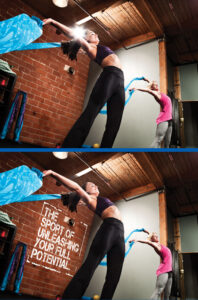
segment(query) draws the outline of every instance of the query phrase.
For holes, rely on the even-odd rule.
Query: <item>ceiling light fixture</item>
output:
[[[55,157],[59,159],[66,159],[68,156],[68,152],[62,152],[56,151],[58,152],[52,152]]]
[[[68,0],[52,0],[52,1],[54,4],[55,5],[58,7],[63,8],[67,6],[68,4]]]

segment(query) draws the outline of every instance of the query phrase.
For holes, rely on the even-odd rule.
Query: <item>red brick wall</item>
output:
[[[61,143],[69,130],[82,111],[87,81],[89,65],[90,59],[84,54],[78,54],[78,62],[68,60],[67,56],[63,55],[60,48],[53,49],[33,50],[12,52],[2,55],[1,59],[6,60],[9,64],[14,66],[13,71],[18,75],[14,93],[19,89],[28,93],[28,100],[25,115],[23,128],[21,134],[20,140],[26,142],[47,147],[55,147],[56,143]],[[43,17],[20,0],[1,0],[0,11],[0,20],[5,20],[25,12],[30,16],[34,15],[43,20]],[[43,30],[43,35],[36,41],[41,42],[59,42],[66,39],[63,35],[60,36],[56,35],[54,26],[46,25]],[[65,64],[74,67],[75,71],[75,75],[71,75],[63,70]],[[14,134],[10,134],[11,139]]]
[[[27,294],[50,299],[55,299],[56,294],[62,294],[66,286],[81,264],[83,259],[89,236],[91,226],[93,219],[93,213],[86,207],[82,206],[78,207],[78,213],[72,212],[74,213],[69,212],[67,208],[63,206],[60,200],[52,200],[48,201],[39,201],[33,202],[15,203],[3,206],[0,207],[0,210],[8,213],[9,217],[13,217],[12,221],[17,227],[17,232],[14,241],[13,249],[18,241],[28,244],[28,254],[24,270],[24,274],[21,285],[20,292]],[[58,212],[60,217],[58,222],[53,222],[64,227],[61,234],[60,230],[57,229],[57,236],[64,236],[63,232],[69,234],[73,231],[73,237],[68,239],[73,242],[74,251],[67,249],[69,249],[68,245],[61,247],[59,243],[54,244],[54,249],[50,251],[51,250],[42,251],[44,256],[44,251],[47,258],[40,261],[33,256],[31,257],[33,249],[37,249],[37,255],[39,250],[40,251],[44,244],[48,247],[50,242],[43,238],[44,242],[36,246],[35,246],[38,236],[38,230],[44,228],[42,225],[42,218],[46,206],[54,211]],[[0,172],[6,171],[21,165],[26,165],[30,167],[36,167],[42,170],[42,168],[35,163],[24,154],[22,153],[0,153]],[[56,186],[54,178],[46,177],[42,188],[36,193],[47,193],[49,194],[60,193],[66,188]],[[60,267],[54,266],[50,263],[52,256],[61,257],[60,251],[64,249],[66,249],[65,257],[68,257],[64,261],[68,263],[67,267],[69,270]],[[72,227],[63,221],[64,216],[75,219],[75,225]],[[55,233],[54,228],[55,224],[51,224],[52,227],[48,226],[47,228],[50,232],[49,240],[52,238],[52,234]],[[59,246],[59,254],[55,255],[55,249]],[[10,284],[9,289],[13,288],[12,284]],[[45,269],[49,267],[54,270]],[[38,265],[31,264],[36,262]],[[50,220],[50,219],[47,215],[47,219]],[[75,252],[75,249],[79,250]]]

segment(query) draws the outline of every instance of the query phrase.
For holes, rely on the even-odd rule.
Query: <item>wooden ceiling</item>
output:
[[[176,65],[198,62],[198,28],[197,24],[198,16],[198,5],[197,0],[133,0],[129,1],[119,0],[69,0],[67,8],[59,8],[53,5],[52,0],[22,0],[27,4],[37,11],[45,17],[51,17],[69,26],[73,25],[78,21],[88,16],[82,9],[83,7],[89,14],[93,14],[99,24],[91,20],[83,24],[84,27],[97,32],[102,43],[117,48],[137,44],[151,39],[165,36],[167,43],[167,51],[169,59]]]
[[[70,152],[67,159],[63,160],[56,159],[52,153],[39,153],[35,152],[26,154],[45,169],[52,169],[67,177],[75,179],[80,185],[87,181],[92,181],[99,186],[101,195],[109,197],[115,201],[122,198],[127,199],[133,197],[156,190],[160,190],[165,187],[167,198],[167,203],[169,211],[176,217],[198,213],[198,153],[166,152],[162,153],[158,152],[150,153],[139,152],[129,153],[111,153],[113,152],[103,153],[76,153]],[[94,169],[79,177],[75,177],[77,173],[88,168],[90,166]]]

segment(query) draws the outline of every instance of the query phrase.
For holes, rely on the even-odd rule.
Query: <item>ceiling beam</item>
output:
[[[130,189],[126,191],[121,193],[123,197],[123,198],[121,198],[121,196],[113,194],[108,197],[112,200],[111,201],[115,202],[122,199],[124,198],[129,199],[128,198],[142,195],[156,190],[156,187],[152,184],[147,184],[147,185],[131,189]]]
[[[162,176],[160,172],[151,158],[148,153],[144,152],[134,152],[133,155],[134,159],[135,157],[136,162],[140,167],[144,173],[145,173],[151,183],[158,189],[163,187],[164,186],[164,182]]]
[[[116,43],[112,44],[110,47],[111,49],[116,50],[121,48],[125,46],[126,47],[132,46],[133,45],[137,45],[154,39],[155,38],[156,38],[155,34],[151,32],[148,32],[148,33],[129,38],[120,42],[120,44]]]
[[[157,37],[159,37],[163,35],[164,33],[164,31],[161,23],[159,19],[154,11],[152,7],[149,3],[148,0],[131,0],[130,2],[133,4],[134,8],[139,13],[146,23],[149,29],[149,31],[153,32],[156,36]]]

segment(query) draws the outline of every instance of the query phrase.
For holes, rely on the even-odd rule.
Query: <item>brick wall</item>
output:
[[[56,294],[62,294],[65,288],[72,277],[80,266],[82,262],[87,244],[91,226],[93,219],[93,213],[87,207],[79,206],[77,214],[69,212],[67,208],[63,206],[60,200],[52,200],[48,201],[42,201],[17,203],[1,206],[0,210],[6,212],[12,218],[12,222],[16,224],[17,228],[13,249],[18,241],[26,243],[28,247],[28,254],[24,270],[24,274],[21,285],[20,292],[27,294],[50,299],[55,299]],[[26,165],[30,167],[36,167],[42,170],[42,168],[22,153],[0,153],[0,172],[6,171],[21,165]],[[37,193],[47,193],[49,194],[60,193],[66,188],[56,186],[54,178],[46,177],[42,188]],[[66,216],[75,220],[75,225],[72,227],[63,221]],[[48,230],[48,237],[42,237],[41,230],[46,229],[45,234]],[[56,214],[57,219],[53,220],[52,216],[49,216],[49,211]],[[58,240],[59,237],[64,238],[70,245],[67,243],[63,246],[64,240]],[[56,256],[57,260],[53,265],[52,261]],[[9,289],[13,288],[11,283]],[[61,226],[57,228],[57,224]],[[46,217],[46,219],[41,218]]]
[[[87,81],[89,65],[89,58],[84,54],[78,54],[78,62],[68,60],[67,56],[63,55],[60,48],[52,49],[34,50],[10,52],[1,56],[1,59],[6,60],[9,64],[14,66],[13,70],[17,75],[17,80],[14,93],[19,89],[27,92],[28,98],[23,127],[21,134],[20,140],[26,142],[47,147],[54,147],[58,143],[62,143],[67,133],[82,111]],[[43,17],[20,0],[1,0],[0,11],[0,21],[5,20],[25,12],[30,16],[34,15],[42,19]],[[66,39],[63,35],[60,36],[56,35],[54,26],[46,25],[43,30],[43,35],[36,41],[41,42],[59,42]],[[65,64],[72,66],[75,70],[75,75],[71,75],[63,70]],[[13,138],[13,133],[11,133],[9,138]]]

